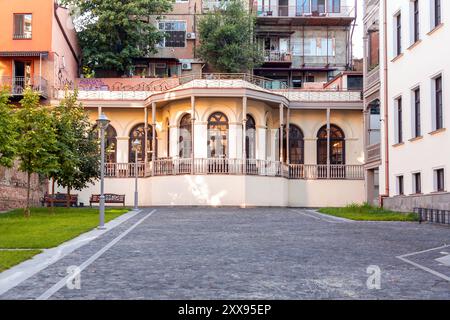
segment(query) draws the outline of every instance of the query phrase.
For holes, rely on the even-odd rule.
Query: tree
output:
[[[30,217],[30,203],[31,175],[35,173],[48,177],[57,170],[58,165],[55,153],[57,149],[57,139],[56,130],[54,126],[54,120],[50,111],[44,106],[40,106],[40,101],[39,94],[28,88],[24,92],[24,97],[20,102],[21,108],[18,109],[16,114],[18,135],[17,140],[17,156],[20,162],[19,169],[27,174],[27,198],[24,213],[26,217]]]
[[[58,170],[53,173],[52,178],[57,181],[60,186],[67,188],[67,206],[70,207],[70,193],[72,189],[81,190],[87,186],[87,184],[92,183],[99,177],[100,159],[98,144],[98,136],[92,131],[88,116],[81,104],[77,102],[77,92],[73,94],[66,93],[65,97],[55,109],[54,114],[58,139],[56,154],[58,165]]]
[[[262,62],[262,53],[258,48],[254,40],[253,33],[256,21],[254,16],[247,11],[241,0],[232,0],[226,4],[223,8],[216,10],[202,19],[199,24],[199,32],[200,46],[197,52],[199,56],[216,69],[221,72],[247,72],[251,70]]]
[[[10,167],[13,165],[16,154],[16,144],[17,140],[16,123],[12,108],[9,103],[9,92],[5,89],[0,90],[0,166]]]
[[[73,8],[72,13],[76,12],[79,17],[75,22],[79,28],[78,36],[83,55],[83,63],[93,70],[116,70],[123,73],[129,72],[133,64],[133,59],[147,56],[156,51],[155,47],[162,39],[164,35],[148,17],[153,16],[160,16],[171,9],[172,0],[123,0],[119,1],[103,0],[63,0],[62,3]]]

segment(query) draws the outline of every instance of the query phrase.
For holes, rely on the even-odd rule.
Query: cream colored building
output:
[[[136,152],[132,148],[131,141],[140,140],[141,147],[138,153],[139,206],[162,205],[266,206],[320,207],[325,206],[339,206],[364,201],[364,173],[362,100],[360,91],[316,90],[269,90],[271,80],[247,75],[226,75],[202,74],[169,89],[149,92],[80,91],[80,99],[90,114],[93,124],[102,112],[111,120],[108,135],[109,152],[107,158],[105,192],[125,195],[128,206],[133,203]],[[79,192],[79,201],[88,204],[90,195],[100,193],[97,184]],[[281,138],[282,131],[291,133]]]
[[[446,150],[450,143],[450,136],[447,129],[449,116],[447,108],[450,90],[449,83],[446,79],[450,68],[450,46],[448,42],[450,35],[447,24],[450,17],[450,7],[446,0],[426,0],[374,1],[366,1],[369,5],[379,2],[378,7],[380,39],[380,67],[367,72],[366,79],[366,110],[371,102],[370,95],[379,89],[380,105],[380,142],[378,151],[369,145],[367,152],[372,151],[372,156],[378,152],[379,166],[379,187],[382,197],[386,197],[383,202],[386,207],[409,212],[415,208],[450,209],[450,198],[448,191],[450,155]],[[374,83],[375,71],[380,78],[378,88],[371,92],[369,84]],[[366,116],[366,130],[371,126]],[[371,159],[370,154],[367,158],[369,164]],[[366,16],[366,21],[370,20],[370,16]]]

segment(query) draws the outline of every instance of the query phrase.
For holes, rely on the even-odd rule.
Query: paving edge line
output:
[[[318,215],[324,218],[325,218],[337,221],[352,223],[356,222],[357,221],[345,218],[335,216],[324,214],[320,212],[317,210],[312,210],[308,209],[304,211],[314,212],[313,213]]]
[[[119,242],[132,231],[143,222],[148,218],[152,216],[156,211],[155,209],[148,213],[142,218],[130,227],[115,238],[101,249],[95,253],[78,267],[79,269],[77,274],[70,274],[66,276],[59,281],[51,287],[38,297],[37,296],[36,300],[47,300],[51,297],[63,287],[67,285],[73,278],[84,270],[99,258],[112,247]]]
[[[67,241],[57,247],[43,250],[43,252],[35,256],[31,259],[25,261],[1,273],[0,274],[0,296],[29,278],[71,253],[125,222],[143,211],[139,210],[137,211],[130,211],[105,224],[105,229],[101,230],[97,228],[80,235],[73,239]]]

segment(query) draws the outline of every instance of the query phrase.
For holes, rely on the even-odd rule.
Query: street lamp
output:
[[[135,152],[135,183],[134,202],[134,210],[138,210],[138,153],[141,143],[139,139],[137,139],[132,142],[133,149]]]
[[[103,112],[96,121],[97,125],[100,129],[101,145],[101,158],[100,179],[101,177],[100,186],[100,196],[99,207],[100,221],[98,229],[105,229],[104,225],[105,221],[105,206],[104,183],[104,177],[105,155],[105,131],[108,126],[110,121]]]

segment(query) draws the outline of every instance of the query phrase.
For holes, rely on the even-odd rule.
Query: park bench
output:
[[[113,194],[107,193],[109,194],[105,194],[105,204],[123,204],[124,207],[125,205],[125,195]],[[98,194],[92,194],[90,198],[90,205],[92,208],[92,204],[95,203],[100,203],[100,195]]]
[[[66,206],[68,198],[68,194],[59,193],[57,193],[53,195],[49,194],[44,195],[44,196],[41,200],[41,201],[42,206],[46,206],[50,208],[52,201],[54,206],[60,207],[62,206]],[[70,195],[70,206],[73,207],[78,207],[78,195]]]

